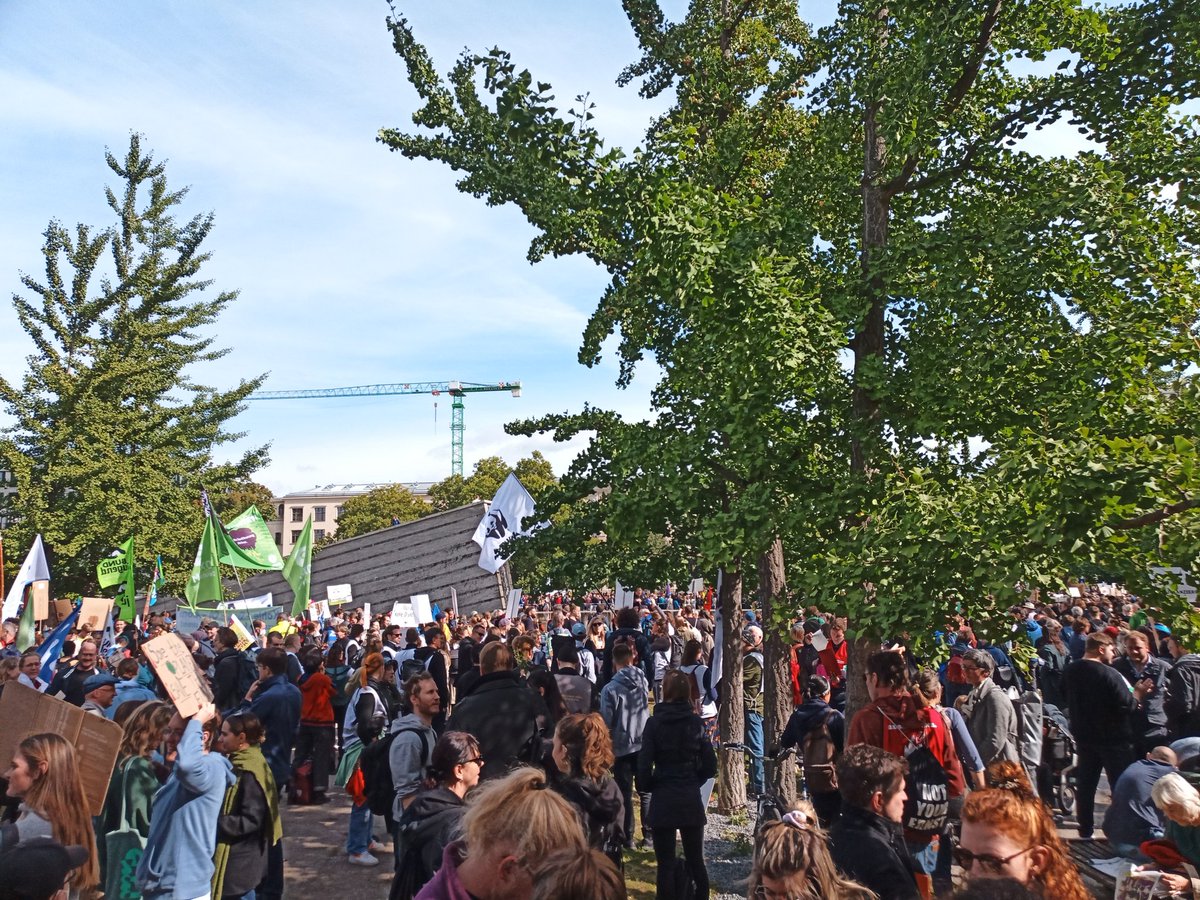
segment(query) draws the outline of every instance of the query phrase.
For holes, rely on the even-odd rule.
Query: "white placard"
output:
[[[414,612],[412,604],[395,601],[393,605],[389,623],[393,626],[404,627],[419,627],[419,623]]]
[[[363,623],[369,627],[370,622],[371,608],[370,603],[364,603],[362,607],[362,615]]]
[[[1177,589],[1180,595],[1186,599],[1191,605],[1195,605],[1197,600],[1197,587],[1191,583],[1190,573],[1185,569],[1178,567],[1151,567],[1151,573],[1157,576],[1172,575],[1177,579]]]
[[[323,619],[329,619],[332,615],[330,608],[330,604],[328,600],[312,602],[308,607],[308,611],[310,620]]]
[[[335,605],[339,605],[348,602],[352,600],[352,586],[348,584],[327,585],[327,599],[330,604]]]
[[[705,589],[705,580],[702,578],[696,578],[691,580],[689,587],[689,593],[695,595],[699,595],[703,593]]]
[[[523,597],[523,591],[519,588],[514,588],[508,592],[506,615],[509,620],[515,619],[519,612]]]
[[[635,599],[634,592],[625,589],[618,580],[615,584],[614,603],[614,608],[618,609],[625,608],[633,608]]]
[[[450,596],[452,612],[456,620],[459,616],[459,611],[457,593],[456,589],[452,587],[450,590]]]
[[[1082,595],[1079,588],[1074,586],[1068,586],[1067,591],[1068,595],[1072,598],[1080,599]]]
[[[410,595],[410,600],[418,625],[423,625],[433,621],[430,599],[428,594]]]
[[[823,650],[828,646],[829,640],[822,631],[819,629],[811,634],[811,645],[819,652]]]

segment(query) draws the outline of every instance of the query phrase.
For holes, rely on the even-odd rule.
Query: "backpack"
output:
[[[835,766],[836,747],[832,739],[829,727],[830,720],[835,713],[832,709],[817,727],[808,729],[801,746],[805,786],[810,793],[829,793],[839,790]]]
[[[677,630],[669,636],[670,646],[670,668],[674,669],[678,669],[681,665],[684,640],[681,634]]]
[[[372,814],[391,817],[396,791],[390,765],[390,748],[396,737],[404,733],[416,733],[420,739],[422,751],[422,759],[428,759],[430,752],[428,739],[423,730],[412,728],[402,728],[375,741],[364,748],[359,758],[359,767],[364,779],[364,794]]]
[[[902,823],[907,830],[925,834],[941,833],[949,814],[949,783],[945,770],[929,748],[927,732],[936,732],[945,726],[941,715],[934,716],[929,709],[919,711],[925,723],[916,741],[880,709],[885,722],[883,749],[907,760],[910,767],[905,782],[906,798]]]
[[[398,684],[402,687],[410,678],[424,671],[428,671],[434,654],[432,653],[423,661],[415,659],[415,651],[410,651],[410,654],[400,664],[397,676]]]

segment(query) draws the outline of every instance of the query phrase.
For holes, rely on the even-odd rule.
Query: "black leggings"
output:
[[[676,900],[680,895],[675,876],[676,828],[655,828],[651,831],[657,868],[656,885],[656,900]],[[678,829],[680,836],[686,865],[696,886],[695,897],[706,899],[709,895],[709,881],[703,855],[704,826],[694,826]]]

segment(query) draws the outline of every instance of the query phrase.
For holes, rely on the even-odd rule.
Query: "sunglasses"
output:
[[[995,875],[1001,873],[1005,865],[1024,854],[1029,852],[1039,845],[1033,845],[1022,850],[1003,858],[987,854],[976,854],[962,847],[954,848],[953,855],[960,868],[969,873],[977,862],[985,872]]]
[[[485,760],[481,757],[477,757],[466,760],[461,764],[464,765],[471,763],[474,763],[481,767],[485,764]]]

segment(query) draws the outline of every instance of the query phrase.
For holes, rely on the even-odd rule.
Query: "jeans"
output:
[[[353,804],[350,813],[348,837],[345,847],[346,852],[352,855],[367,852],[372,838],[372,817],[369,806],[365,803],[361,805]]]
[[[928,837],[905,841],[912,861],[918,888],[923,898],[929,898],[933,896],[933,875],[936,868],[938,853],[942,838],[939,834]]]
[[[1078,764],[1075,772],[1076,780],[1076,813],[1079,834],[1086,837],[1092,835],[1094,828],[1094,812],[1095,796],[1102,769],[1107,776],[1110,787],[1115,786],[1119,776],[1134,760],[1133,748],[1129,745],[1101,746],[1078,744],[1076,750]]]
[[[762,715],[756,712],[746,711],[744,716],[745,730],[744,742],[750,752],[748,753],[750,769],[750,790],[760,794],[764,789],[765,780],[763,759],[764,753],[764,742],[763,719]]]
[[[657,869],[656,880],[656,900],[676,900],[681,894],[675,880],[675,865],[676,829],[659,828],[653,832],[653,844]],[[686,866],[696,887],[694,897],[706,899],[709,895],[709,881],[703,855],[704,826],[695,826],[678,829],[681,839]]]
[[[633,807],[633,783],[639,754],[637,752],[616,758],[613,768],[614,779],[622,795],[624,806],[624,830],[626,843],[631,846],[634,840],[633,829],[634,812]],[[639,793],[643,838],[648,839],[651,831],[645,825],[648,814],[650,797],[649,793]]]

